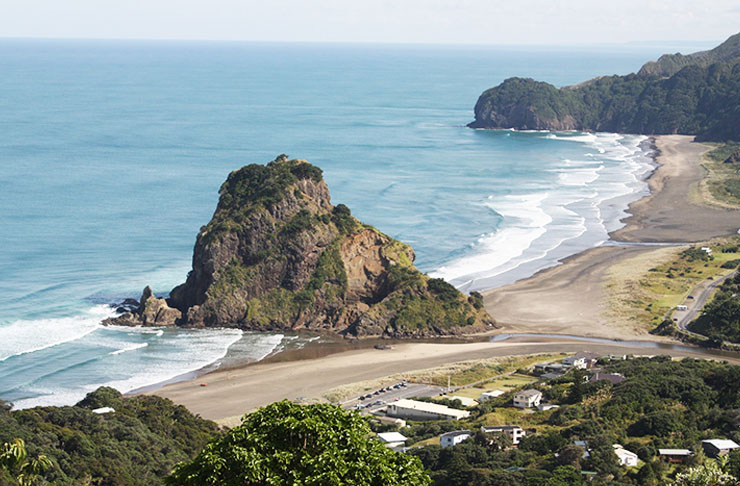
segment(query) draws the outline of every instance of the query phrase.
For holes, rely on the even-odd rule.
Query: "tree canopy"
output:
[[[272,404],[244,417],[242,424],[229,431],[224,437],[214,440],[192,461],[179,465],[171,476],[166,479],[166,484],[184,486],[221,485],[225,486],[248,485],[313,485],[320,486],[343,485],[384,486],[391,485],[408,486],[427,485],[431,483],[418,458],[392,451],[372,436],[366,421],[357,413],[345,411],[338,407],[326,404],[302,406],[284,400]]]

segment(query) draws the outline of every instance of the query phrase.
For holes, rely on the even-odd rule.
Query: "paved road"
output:
[[[684,303],[689,308],[685,311],[675,311],[670,315],[678,321],[676,321],[678,328],[684,331],[691,332],[687,327],[701,312],[704,306],[716,288],[729,278],[733,277],[738,271],[734,271],[725,276],[712,281],[708,284],[704,282],[695,288],[692,292],[694,299]]]
[[[359,397],[347,401],[342,404],[343,408],[356,408],[361,403],[363,412],[371,413],[385,407],[387,403],[405,398],[416,397],[424,397],[437,396],[443,394],[447,388],[437,386],[422,384],[408,383],[404,386],[385,391],[375,390],[369,391],[364,395],[372,395],[368,398],[360,400]]]

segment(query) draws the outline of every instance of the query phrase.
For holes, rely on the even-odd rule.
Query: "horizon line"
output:
[[[80,37],[26,36],[0,36],[0,41],[14,40],[35,41],[90,41],[113,42],[188,42],[221,43],[284,44],[329,45],[376,45],[399,46],[433,46],[466,47],[530,47],[559,48],[578,47],[582,48],[615,47],[636,47],[678,45],[696,45],[717,46],[725,40],[654,40],[615,42],[605,42],[561,43],[557,44],[547,43],[486,43],[464,42],[430,42],[349,40],[276,40],[252,39],[166,38],[128,37]]]

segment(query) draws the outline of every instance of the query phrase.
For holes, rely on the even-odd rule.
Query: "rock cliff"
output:
[[[249,165],[231,173],[221,188],[218,206],[211,221],[199,231],[195,244],[192,268],[185,283],[173,289],[164,307],[150,294],[145,293],[138,313],[134,313],[132,321],[150,324],[172,317],[171,308],[177,309],[177,325],[197,327],[237,327],[248,330],[324,330],[359,336],[416,337],[472,332],[486,329],[493,321],[483,308],[479,295],[467,297],[445,282],[425,276],[413,266],[414,252],[410,247],[355,219],[345,205],[331,205],[329,191],[320,169],[302,160],[292,160],[282,156],[266,165]]]

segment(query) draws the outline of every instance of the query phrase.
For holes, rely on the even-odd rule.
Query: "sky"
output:
[[[721,41],[740,30],[740,2],[736,0],[363,0],[6,0],[0,0],[0,37],[166,39],[337,42],[441,43],[448,44],[548,45],[611,44],[670,41],[700,42]]]

